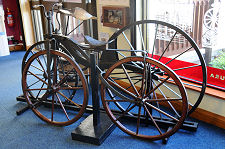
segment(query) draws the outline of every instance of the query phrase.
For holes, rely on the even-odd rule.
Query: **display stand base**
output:
[[[26,111],[29,110],[29,106],[27,105],[22,108],[16,111],[16,114],[19,115],[20,115]],[[19,101],[26,102],[25,97],[22,95],[21,95],[16,98],[18,102]]]
[[[91,115],[86,118],[71,134],[72,135],[72,139],[80,141],[97,145],[100,145],[107,137],[112,132],[115,127],[115,125],[114,125],[106,114],[104,109],[100,108],[100,121],[98,126],[94,126],[93,123],[93,106],[89,105],[88,104],[86,111],[86,113],[90,113]],[[197,131],[198,126],[197,122],[188,121],[184,121],[184,122],[180,129],[196,132],[194,131]],[[162,119],[155,117],[154,118],[158,124],[169,131],[171,129],[170,126],[173,125],[170,119]],[[19,115],[29,109],[29,106],[25,106],[24,108],[17,110],[17,115]],[[137,118],[132,116],[126,115],[123,118],[127,120],[133,121],[137,121]],[[17,101],[19,101],[26,102],[26,101],[23,95],[17,97]],[[162,139],[162,143],[165,144],[167,143],[169,138]],[[70,108],[76,110],[76,107],[73,107],[65,105],[66,108]],[[46,106],[52,105],[51,104],[51,102],[45,102]],[[149,124],[153,123],[149,119]],[[118,110],[118,114],[122,114],[119,112]]]
[[[74,131],[72,131],[71,135],[73,140],[75,140],[83,142],[97,145],[101,145],[104,141],[111,133],[115,128],[115,125],[109,118],[105,113],[100,112],[100,123],[96,126],[94,126],[93,121],[93,114],[89,115]]]

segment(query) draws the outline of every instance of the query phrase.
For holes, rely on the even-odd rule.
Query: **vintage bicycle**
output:
[[[32,110],[39,118],[48,123],[62,126],[72,124],[82,117],[88,104],[89,87],[87,79],[84,74],[80,65],[82,65],[84,70],[90,67],[91,62],[88,52],[98,52],[99,57],[97,66],[98,72],[98,76],[101,81],[101,95],[102,105],[110,118],[121,130],[128,134],[141,138],[152,140],[156,140],[166,138],[175,133],[182,125],[187,115],[192,113],[196,109],[203,97],[206,85],[206,69],[204,61],[198,47],[192,39],[182,30],[170,24],[161,21],[151,20],[137,21],[119,30],[113,34],[108,42],[104,42],[93,39],[92,37],[85,36],[88,45],[83,45],[62,35],[52,33],[52,24],[53,8],[62,6],[60,3],[55,3],[50,11],[44,11],[48,26],[48,33],[45,37],[45,41],[42,41],[35,44],[27,51],[23,60],[22,69],[22,85],[24,96],[29,106]],[[166,52],[177,37],[181,37],[185,40],[184,44],[190,47],[173,57],[166,57]],[[197,69],[201,76],[199,80],[191,80],[181,75],[174,73],[182,70]],[[167,32],[166,37],[167,41],[161,55],[156,54],[158,36],[162,35],[162,30],[166,28]],[[197,88],[200,92],[196,96],[196,100],[188,101],[186,90],[187,85]],[[179,58],[190,51],[195,56],[198,64],[188,63],[184,64]],[[152,49],[147,43],[152,41],[144,40],[143,31],[148,28],[153,32],[153,44]],[[127,35],[133,32],[134,30],[137,37],[139,35],[140,49],[135,49],[139,46],[134,46]],[[159,120],[167,121],[171,128],[169,131],[165,130]],[[87,16],[82,20],[94,18],[89,13],[82,10],[82,16]],[[58,12],[74,16],[74,13],[80,12],[69,12],[58,8]],[[129,45],[125,48],[120,48],[119,41],[126,41],[122,43]],[[180,62],[179,68],[172,65],[175,60]],[[34,7],[45,7],[42,5],[38,5]],[[108,43],[109,49],[105,48]]]

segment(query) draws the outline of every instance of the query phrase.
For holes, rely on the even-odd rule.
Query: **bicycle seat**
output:
[[[88,44],[89,44],[91,50],[92,49],[97,50],[97,51],[102,50],[106,50],[106,44],[109,42],[100,41],[93,38],[89,36],[86,36],[84,37]]]
[[[80,20],[87,20],[92,19],[96,19],[98,18],[94,16],[89,13],[85,10],[79,7],[75,7],[74,12],[73,11],[72,16]]]
[[[85,10],[79,7],[75,7],[75,9],[73,11],[65,9],[60,9],[58,10],[60,13],[74,17],[77,19],[82,20],[96,19],[98,18],[94,16],[89,13]]]

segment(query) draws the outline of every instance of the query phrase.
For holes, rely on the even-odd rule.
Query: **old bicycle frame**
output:
[[[188,112],[193,111],[197,106],[202,98],[202,92],[194,104],[188,104],[186,92],[185,88],[181,80],[175,72],[176,71],[198,67],[204,68],[204,64],[198,48],[191,38],[180,29],[169,24],[159,21],[149,20],[136,22],[120,30],[113,35],[107,43],[96,40],[88,36],[85,36],[88,45],[83,45],[62,35],[52,33],[52,19],[54,6],[60,7],[62,5],[58,3],[53,6],[51,11],[44,11],[48,26],[48,33],[45,40],[35,44],[27,51],[23,60],[22,81],[22,86],[25,98],[29,106],[36,115],[45,122],[55,125],[69,125],[80,119],[84,112],[88,103],[88,98],[89,92],[87,80],[82,70],[84,70],[90,67],[91,62],[87,51],[94,52],[98,52],[101,57],[97,66],[98,73],[101,80],[101,98],[103,107],[110,118],[121,130],[130,135],[145,139],[156,140],[166,138],[175,133],[182,125]],[[127,29],[133,26],[141,32],[140,26],[147,23],[156,24],[155,34],[157,34],[159,26],[165,26],[176,31],[168,43],[167,47],[177,35],[184,36],[191,46],[179,55],[171,59],[166,63],[171,63],[175,59],[191,49],[196,53],[201,61],[200,65],[187,66],[174,70],[162,62],[160,62],[165,52],[161,56],[159,59],[149,56],[149,52],[146,48],[142,34],[139,31],[143,50],[136,50],[125,34]],[[131,49],[127,50],[118,48],[117,44],[120,34],[124,37]],[[165,131],[159,120],[167,121],[171,128],[169,131]],[[82,14],[88,18],[93,18],[90,14],[82,10]],[[203,76],[203,85],[197,86],[204,92],[205,81]],[[132,52],[142,56],[125,56]],[[125,122],[123,118],[127,118],[133,122]],[[106,44],[109,44],[110,49],[106,49]],[[107,54],[111,62],[107,61]],[[73,13],[68,12],[67,15],[72,15]],[[84,65],[83,69],[78,64]],[[46,108],[45,103],[51,108]],[[35,7],[45,7],[41,5]],[[110,58],[110,56],[114,55],[114,58]],[[59,11],[65,14],[65,11]],[[204,69],[202,72],[204,77]]]

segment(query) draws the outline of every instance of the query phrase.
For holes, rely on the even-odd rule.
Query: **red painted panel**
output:
[[[7,36],[14,36],[15,40],[20,40],[20,35],[22,35],[21,30],[21,26],[19,16],[19,12],[17,4],[17,0],[1,0],[3,5],[4,13],[5,11],[5,15],[6,17],[7,7],[11,10],[13,17],[14,21],[14,25],[13,27],[9,27],[7,24],[7,20],[5,16],[5,24],[6,28]],[[12,42],[11,42],[8,44],[12,44]]]
[[[207,86],[209,86],[225,90],[225,70],[215,68],[207,66]],[[175,71],[176,74],[182,77],[187,80],[198,83],[200,81],[202,81],[202,71],[200,66],[199,66],[191,68]],[[172,62],[167,65],[168,66],[174,70],[175,69],[187,67],[197,65],[197,64],[192,63],[184,61],[178,60],[173,60]],[[171,60],[171,58],[163,57],[162,58],[160,61],[163,63],[165,63]],[[157,60],[159,59],[159,56],[155,54],[153,58]]]

